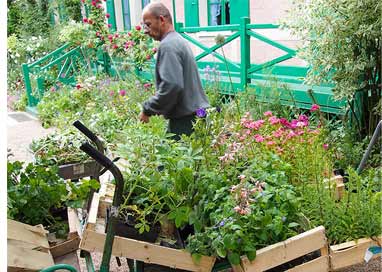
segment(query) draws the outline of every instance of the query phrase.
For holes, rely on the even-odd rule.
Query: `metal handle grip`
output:
[[[114,163],[108,158],[92,146],[89,143],[85,142],[87,143],[83,143],[80,147],[80,149],[86,153],[96,161],[107,169],[109,169],[114,166]]]
[[[78,120],[77,120],[73,123],[73,127],[74,126],[86,136],[92,141],[95,142],[99,141],[98,137],[91,131],[82,123]]]

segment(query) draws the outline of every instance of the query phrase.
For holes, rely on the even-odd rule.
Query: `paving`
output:
[[[9,157],[9,160],[13,161],[17,160],[27,162],[33,162],[33,155],[29,152],[28,148],[31,142],[36,139],[42,138],[55,130],[52,128],[47,129],[43,128],[37,118],[25,112],[13,112],[9,111],[7,118],[7,147],[11,150],[12,156]],[[381,258],[377,258],[366,264],[354,266],[342,270],[339,272],[378,272],[382,271]],[[117,272],[128,271],[126,260],[121,258],[122,266],[118,267],[115,257],[113,258],[110,264],[110,272]],[[102,257],[102,253],[92,253],[92,257],[95,267],[99,267]],[[81,271],[87,271],[84,259],[80,258],[79,264],[81,268]],[[77,253],[79,257],[79,250]]]

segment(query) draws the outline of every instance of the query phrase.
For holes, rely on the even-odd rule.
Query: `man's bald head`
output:
[[[143,14],[148,13],[156,17],[162,16],[171,24],[173,24],[172,19],[170,12],[167,8],[166,6],[161,3],[155,3],[155,2],[147,5],[143,10]]]

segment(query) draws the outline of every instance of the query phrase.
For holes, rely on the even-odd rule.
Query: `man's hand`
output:
[[[142,112],[141,112],[139,116],[139,120],[143,123],[148,123],[149,121],[149,119],[150,117]]]

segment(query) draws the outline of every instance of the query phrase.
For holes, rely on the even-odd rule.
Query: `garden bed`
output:
[[[112,255],[118,257],[123,257],[149,263],[161,265],[173,268],[182,269],[190,271],[211,271],[216,259],[212,257],[202,257],[199,263],[195,263],[192,258],[190,253],[183,250],[174,249],[161,246],[157,244],[140,241],[132,239],[115,236],[113,246]],[[94,193],[93,199],[89,214],[88,220],[83,233],[79,248],[90,252],[97,251],[102,253],[106,236],[104,232],[105,218],[101,216],[99,205],[100,203],[100,197],[98,193]]]
[[[360,264],[364,262],[364,257],[366,252],[369,247],[374,246],[381,246],[382,240],[382,236],[381,236],[374,240],[369,238],[364,238],[352,241],[330,246],[330,257],[331,267],[332,271],[336,271],[343,268],[357,264]],[[376,258],[381,256],[381,254],[377,254],[372,257]]]
[[[325,235],[325,229],[322,225],[311,230],[295,236],[283,241],[258,250],[254,261],[250,262],[247,257],[241,257],[241,266],[243,267],[243,271],[265,271],[287,263],[300,257],[306,256],[313,252],[319,250],[322,255],[300,265],[297,265],[286,271],[291,271],[295,272],[300,271],[318,272],[329,271],[329,261],[327,239]]]

